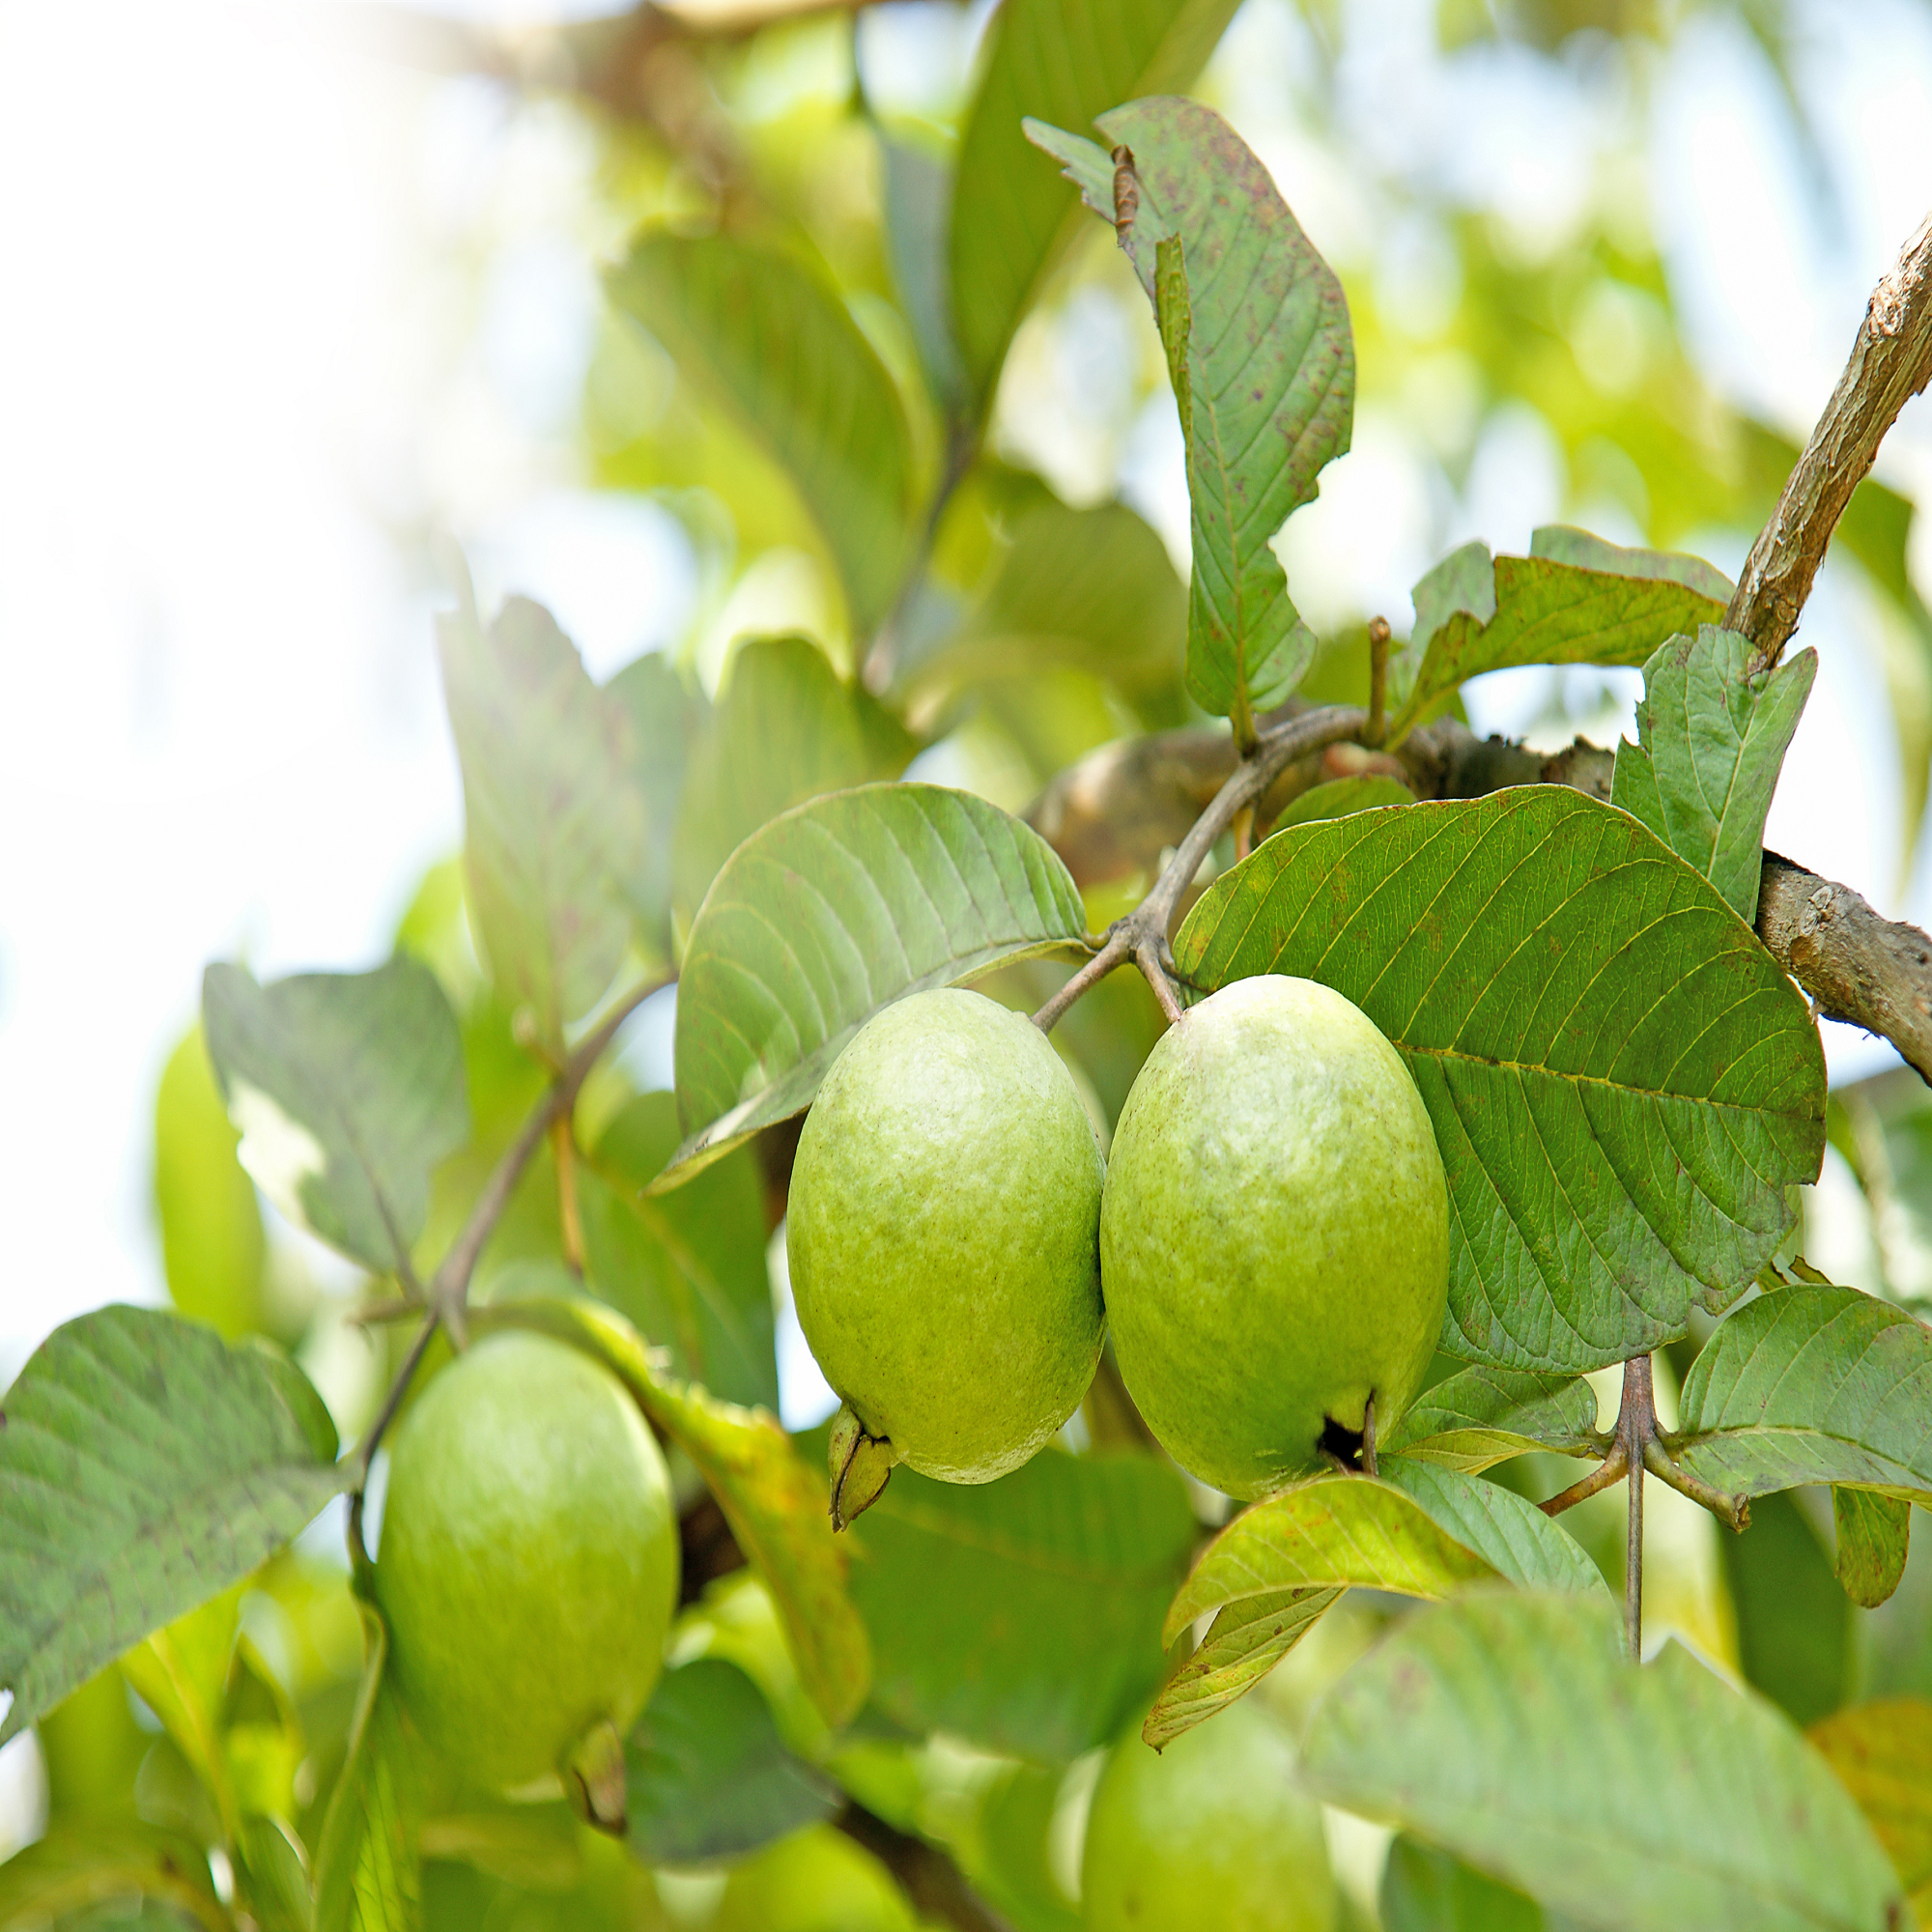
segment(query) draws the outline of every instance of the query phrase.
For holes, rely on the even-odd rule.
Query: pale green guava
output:
[[[974,992],[950,989],[916,994],[885,1009],[863,1027],[835,1063],[809,1114],[794,1163],[788,1205],[787,1258],[800,1324],[822,1372],[870,1437],[887,1439],[892,1457],[927,1475],[963,1484],[988,1481],[1022,1463],[1048,1440],[1080,1402],[1097,1364],[1103,1333],[1096,1236],[1105,1165],[1072,1078],[1043,1035],[1025,1018]]]
[[[1102,1274],[1111,1334],[1122,1378],[1155,1435],[1184,1469],[1237,1497],[1260,1496],[1317,1464],[1326,1424],[1359,1435],[1370,1399],[1382,1433],[1414,1399],[1437,1341],[1447,1293],[1448,1210],[1444,1171],[1428,1111],[1395,1049],[1357,1008],[1334,990],[1305,980],[1264,975],[1232,983],[1192,1009],[1159,1039],[1132,1088],[1116,1128],[1101,1221]]]
[[[1133,1730],[1112,1747],[1093,1794],[1082,1861],[1082,1910],[1088,1932],[1332,1932],[1337,1902],[1319,1805],[1293,1786],[1293,1747],[1263,1708],[1238,1702],[1171,1742],[1158,1754]]]
[[[642,1708],[658,1678],[677,1595],[680,1561],[676,1516],[664,1460],[633,1399],[611,1373],[581,1350],[543,1336],[512,1331],[484,1339],[431,1381],[405,1417],[393,1443],[377,1566],[377,1594],[391,1630],[391,1668],[409,1713],[430,1743],[467,1781],[512,1794],[547,1785],[588,1734],[606,1722],[621,1737]]]

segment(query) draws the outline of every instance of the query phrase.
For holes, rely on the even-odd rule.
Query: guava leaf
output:
[[[704,735],[694,749],[678,817],[673,855],[674,898],[684,919],[695,915],[715,876],[738,845],[779,813],[810,798],[872,781],[897,779],[918,750],[918,742],[865,689],[841,681],[821,650],[801,636],[751,639],[739,647]]]
[[[713,1492],[739,1546],[769,1586],[801,1683],[820,1712],[835,1727],[849,1720],[863,1703],[871,1675],[870,1645],[845,1586],[846,1553],[831,1530],[825,1481],[802,1460],[775,1417],[765,1410],[742,1408],[666,1374],[635,1329],[615,1311],[587,1299],[536,1295],[472,1309],[473,1328],[521,1327],[555,1336],[597,1356],[624,1383],[650,1421],[687,1454]]]
[[[730,1402],[778,1410],[779,1391],[761,1180],[753,1151],[742,1148],[710,1166],[676,1193],[653,1197],[645,1191],[678,1143],[675,1101],[668,1093],[654,1093],[631,1099],[606,1125],[579,1170],[579,1191],[588,1287],[625,1315],[650,1343],[668,1350],[673,1372]]]
[[[633,747],[632,778],[643,810],[644,834],[638,852],[639,867],[629,883],[628,896],[642,945],[651,957],[668,961],[674,956],[671,925],[672,842],[693,747],[703,741],[710,727],[712,705],[666,653],[652,651],[633,661],[608,682],[606,693],[622,702],[631,716]]]
[[[234,1587],[152,1634],[123,1657],[120,1667],[127,1683],[157,1718],[213,1801],[225,1836],[239,1835],[241,1817],[222,1733],[222,1707],[238,1635],[239,1589]]]
[[[417,961],[400,955],[370,974],[303,974],[261,987],[243,968],[213,963],[204,976],[203,1022],[208,1047],[230,1115],[242,1137],[238,1156],[266,1194],[293,1219],[378,1273],[406,1268],[428,1213],[431,1173],[438,1162],[466,1144],[470,1129],[460,1032],[446,997],[431,971]]]
[[[881,124],[873,122],[881,166],[881,216],[886,254],[894,286],[931,394],[949,422],[972,416],[974,398],[953,329],[949,232],[955,175],[953,164],[917,139],[898,139]]]
[[[1313,659],[1314,636],[1297,617],[1270,541],[1293,509],[1315,498],[1318,471],[1350,445],[1355,379],[1352,334],[1341,284],[1299,227],[1262,163],[1218,115],[1199,102],[1172,97],[1133,100],[1096,118],[1111,150],[1123,145],[1133,155],[1134,200],[1117,205],[1115,166],[1108,150],[1033,120],[1025,124],[1029,139],[1065,162],[1091,209],[1117,229],[1151,301],[1168,356],[1187,456],[1193,563],[1189,599],[1187,689],[1204,709],[1232,718],[1238,741],[1252,737],[1255,714],[1286,697]]]
[[[946,1730],[984,1747],[1035,1759],[1066,1760],[1108,1740],[1160,1678],[1159,1622],[1196,1532],[1183,1483],[1171,1467],[1147,1457],[1074,1458],[1048,1452],[994,1484],[965,1487],[929,1481],[903,1467],[847,1535],[854,1548],[851,1588],[876,1647],[875,1703],[892,1719],[914,1731]]]
[[[1882,1849],[1846,1792],[1787,1721],[1760,1698],[1729,1689],[1673,1641],[1653,1663],[1634,1669],[1621,1654],[1616,1614],[1600,1596],[1476,1593],[1413,1615],[1339,1683],[1316,1711],[1303,1744],[1302,1777],[1327,1803],[1407,1829],[1578,1922],[1607,1932],[1882,1932],[1904,1900]]]
[[[44,1835],[0,1863],[0,1927],[72,1926],[74,1916],[132,1898],[156,1900],[209,1932],[233,1932],[234,1920],[214,1893],[205,1850],[181,1834],[131,1821],[81,1823],[56,1820]]]
[[[1198,1648],[1163,1686],[1142,1725],[1143,1741],[1157,1749],[1246,1694],[1299,1642],[1345,1591],[1339,1587],[1311,1587],[1269,1592],[1230,1603],[1218,1611]]]
[[[1556,1932],[1560,1922],[1549,1918],[1536,1901],[1405,1833],[1392,1844],[1378,1896],[1378,1911],[1381,1932]]]
[[[1843,1704],[1852,1681],[1857,1614],[1834,1577],[1828,1537],[1798,1494],[1781,1491],[1753,1499],[1747,1531],[1716,1539],[1719,1567],[1731,1608],[1739,1669],[1746,1681],[1803,1726]]]
[[[1896,1306],[1844,1288],[1802,1285],[1781,1288],[1747,1304],[1720,1323],[1692,1365],[1683,1389],[1676,1452],[1687,1467],[1720,1490],[1751,1496],[1817,1482],[1877,1490],[1932,1507],[1932,1330]]]
[[[1755,920],[1764,827],[1783,759],[1818,668],[1815,651],[1803,650],[1775,669],[1746,676],[1752,647],[1743,635],[1706,624],[1694,636],[1672,637],[1645,664],[1645,697],[1636,712],[1638,740],[1619,742],[1610,800],[1644,822],[1678,854],[1706,874],[1747,924]]]
[[[755,1132],[807,1108],[843,1044],[874,1011],[916,991],[969,982],[1001,965],[1037,957],[1084,958],[1084,904],[1062,861],[1031,828],[975,796],[922,782],[865,786],[810,802],[772,821],[737,850],[715,881],[690,935],[679,986],[675,1051],[680,1120],[689,1136],[656,1185],[672,1186]]]
[[[1424,1504],[1392,1484],[1365,1476],[1336,1474],[1312,1477],[1242,1510],[1208,1545],[1167,1609],[1161,1641],[1171,1644],[1193,1619],[1227,1605],[1286,1590],[1360,1585],[1415,1597],[1435,1598],[1499,1575],[1493,1564],[1439,1526]]]
[[[265,1342],[227,1347],[213,1329],[156,1311],[111,1305],[64,1323],[42,1343],[0,1402],[0,1685],[14,1691],[0,1742],[23,1729],[144,1636],[247,1576],[298,1531],[348,1481],[328,1411],[298,1367]]]
[[[1902,1499],[1872,1491],[1833,1487],[1833,1495],[1835,1540],[1834,1576],[1849,1598],[1862,1608],[1874,1608],[1891,1598],[1902,1579],[1909,1553],[1911,1504]]]
[[[980,414],[987,412],[1011,335],[1078,228],[1077,200],[1037,162],[1020,129],[1029,114],[1065,127],[1085,128],[1106,107],[1141,95],[1183,90],[1192,84],[1235,12],[1238,0],[1007,0],[990,28],[991,52],[960,139],[951,220],[950,276],[956,343]]]
[[[420,1804],[395,1694],[384,1676],[388,1640],[385,1623],[375,1605],[357,1593],[355,1600],[363,1628],[365,1664],[349,1735],[348,1753],[325,1816],[316,1857],[314,1932],[419,1932],[423,1922],[419,1843]]]
[[[1835,1713],[1810,1727],[1806,1735],[1851,1794],[1886,1850],[1922,1923],[1932,1906],[1932,1701],[1916,1695],[1871,1701]]]
[[[691,239],[657,231],[641,239],[606,282],[614,305],[642,324],[694,382],[722,399],[784,469],[821,531],[845,589],[856,633],[868,633],[893,604],[910,550],[914,461],[904,406],[890,373],[833,288],[791,255],[724,232]]]
[[[1481,544],[1465,545],[1420,580],[1413,590],[1417,620],[1408,645],[1391,660],[1389,743],[1438,714],[1464,680],[1501,668],[1536,664],[1642,665],[1670,637],[1720,622],[1730,590],[1725,579],[1698,559],[1618,548],[1578,532],[1545,527],[1533,533],[1530,557],[1490,556]]]
[[[1275,832],[1290,826],[1343,817],[1363,810],[1414,803],[1414,794],[1398,780],[1378,776],[1354,776],[1326,781],[1313,786],[1291,801],[1273,822]]]
[[[1569,788],[1534,785],[1469,802],[1427,803],[1285,830],[1217,880],[1190,912],[1173,944],[1181,980],[1201,992],[1268,970],[1319,980],[1354,1001],[1399,1049],[1434,1121],[1450,1188],[1451,1269],[1443,1346],[1455,1354],[1504,1367],[1571,1374],[1617,1362],[1687,1332],[1690,1306],[1726,1307],[1775,1250],[1790,1225],[1789,1185],[1815,1178],[1823,1151],[1824,1062],[1805,1002],[1713,887],[1627,814]]]
[[[1486,1560],[1498,1575],[1526,1588],[1590,1593],[1607,1589],[1601,1570],[1562,1525],[1521,1495],[1477,1476],[1428,1463],[1386,1454],[1379,1461],[1379,1480],[1400,1490],[1422,1507],[1435,1524]]]
[[[761,1692],[736,1664],[702,1657],[666,1674],[627,1742],[627,1839],[639,1858],[651,1864],[703,1863],[743,1854],[833,1814],[841,1796],[827,1777],[784,1747]]]
[[[1605,1452],[1608,1444],[1596,1432],[1597,1401],[1594,1390],[1580,1378],[1474,1365],[1460,1371],[1418,1398],[1378,1443],[1381,1452],[1437,1463],[1473,1474],[1516,1456],[1541,1449],[1592,1458]]]

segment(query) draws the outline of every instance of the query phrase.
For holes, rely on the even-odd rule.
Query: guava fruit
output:
[[[1238,1498],[1261,1496],[1319,1463],[1322,1446],[1361,1434],[1370,1398],[1382,1432],[1412,1401],[1435,1348],[1447,1294],[1448,1213],[1444,1171],[1429,1115],[1398,1054],[1366,1015],[1339,993],[1308,980],[1264,975],[1233,982],[1192,1009],[1158,1040],[1128,1095],[1116,1129],[1101,1218],[1102,1276],[1113,1343],[1123,1381],[1157,1438],[1187,1471]]]
[[[733,1868],[706,1932],[916,1932],[919,1922],[895,1882],[872,1856],[830,1826],[818,1826],[781,1839]]]
[[[1319,1805],[1293,1786],[1293,1747],[1264,1710],[1246,1702],[1233,1705],[1155,1752],[1133,1730],[1112,1748],[1094,1791],[1082,1860],[1082,1911],[1091,1932],[1331,1932],[1337,1905]]]
[[[876,1492],[894,1461],[949,1482],[984,1483],[1019,1465],[1047,1441],[1079,1403],[1095,1370],[1103,1335],[1096,1237],[1105,1165],[1072,1078],[1045,1037],[1023,1017],[976,993],[949,988],[913,995],[883,1009],[862,1028],[837,1060],[806,1120],[787,1202],[787,1257],[800,1323],[819,1366],[848,1410],[835,1435],[835,1486],[841,1482],[838,1458],[871,1470],[834,1510],[847,1519]]]
[[[610,1777],[611,1745],[630,1727],[657,1681],[677,1595],[680,1559],[675,1510],[663,1457],[633,1400],[614,1376],[583,1352],[548,1337],[511,1330],[482,1340],[430,1382],[406,1415],[393,1440],[376,1572],[377,1596],[391,1630],[391,1669],[409,1714],[427,1740],[468,1781],[513,1795],[554,1792],[557,1776],[584,1809],[579,1784]],[[594,1801],[588,1812],[600,1824],[615,1821]]]

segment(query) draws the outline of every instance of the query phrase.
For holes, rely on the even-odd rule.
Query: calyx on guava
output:
[[[1093,1378],[1103,1337],[1096,1236],[1105,1165],[1073,1080],[1048,1041],[1029,1021],[977,993],[949,989],[916,994],[883,1009],[861,1029],[834,1065],[806,1121],[791,1177],[786,1251],[800,1323],[820,1368],[846,1406],[834,1435],[834,1521],[847,1520],[878,1493],[895,1462],[950,1482],[984,1483],[1026,1462],[1073,1411]]]
[[[1369,1403],[1383,1431],[1412,1401],[1436,1346],[1447,1295],[1448,1207],[1444,1170],[1428,1112],[1398,1054],[1363,1012],[1334,990],[1306,980],[1265,975],[1234,982],[1193,1008],[1158,1040],[1130,1092],[1116,1130],[1101,1219],[1102,1268],[1111,1333],[1122,1378],[1153,1433],[1183,1468],[1238,1498],[1261,1496],[1319,1463],[1323,1445],[1361,1435]]]
[[[1082,1908],[1091,1932],[1330,1932],[1336,1918],[1336,1897],[1320,1807],[1293,1786],[1293,1751],[1264,1709],[1243,1701],[1228,1708],[1155,1752],[1132,1730],[1110,1750],[1092,1799],[1082,1861]]]
[[[656,1684],[678,1590],[680,1560],[675,1510],[662,1454],[629,1393],[607,1369],[577,1349],[547,1337],[514,1331],[487,1337],[430,1382],[405,1416],[393,1441],[376,1573],[377,1596],[391,1629],[391,1667],[408,1712],[428,1741],[466,1780],[510,1795],[554,1794],[557,1779],[592,1823],[621,1828],[621,1742]]]

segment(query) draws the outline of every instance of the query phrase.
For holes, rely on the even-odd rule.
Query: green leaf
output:
[[[903,1468],[848,1535],[855,1547],[851,1590],[872,1634],[876,1657],[875,1703],[912,1731],[946,1730],[989,1748],[1037,1759],[1065,1760],[1106,1741],[1157,1683],[1161,1669],[1160,1618],[1195,1536],[1180,1476],[1159,1461],[1134,1456],[1078,1459],[1050,1450],[998,1482],[971,1488],[933,1482]]]
[[[1431,1462],[1473,1474],[1518,1455],[1540,1450],[1593,1457],[1605,1452],[1608,1443],[1596,1432],[1597,1401],[1595,1392],[1583,1378],[1475,1365],[1459,1372],[1420,1396],[1378,1445],[1381,1453]]]
[[[1379,1480],[1398,1489],[1421,1506],[1437,1527],[1485,1559],[1499,1576],[1526,1588],[1589,1593],[1605,1591],[1604,1577],[1593,1560],[1562,1525],[1515,1491],[1452,1468],[1385,1454],[1379,1461]]]
[[[1358,1585],[1422,1598],[1443,1597],[1471,1582],[1494,1579],[1495,1566],[1439,1526],[1429,1510],[1404,1491],[1378,1479],[1337,1473],[1310,1478],[1242,1510],[1208,1545],[1167,1610],[1161,1640],[1171,1644],[1194,1619],[1222,1605],[1288,1590]]]
[[[1763,830],[1781,765],[1816,673],[1816,652],[1802,651],[1776,669],[1746,677],[1752,645],[1739,634],[1707,624],[1693,637],[1674,636],[1645,665],[1645,696],[1636,713],[1638,742],[1619,742],[1610,796],[1707,876],[1747,924],[1754,921],[1759,887]]]
[[[1732,1611],[1739,1665],[1744,1678],[1801,1725],[1836,1708],[1845,1698],[1852,1669],[1854,1610],[1835,1580],[1823,1534],[1799,1496],[1779,1492],[1757,1499],[1747,1530],[1718,1538],[1719,1562]]]
[[[1108,106],[1144,95],[1179,92],[1192,84],[1234,14],[1238,0],[1008,0],[995,20],[985,71],[961,135],[951,223],[951,281],[957,344],[980,415],[986,413],[1010,338],[1078,227],[1077,203],[1063,185],[1041,169],[1021,132],[1023,117],[1034,116],[1065,128],[1086,128]]]
[[[1155,310],[1175,383],[1187,456],[1192,532],[1187,673],[1188,693],[1208,712],[1230,716],[1240,743],[1252,739],[1255,714],[1286,697],[1314,657],[1314,637],[1297,617],[1270,541],[1293,511],[1315,497],[1319,470],[1350,446],[1355,383],[1353,340],[1341,285],[1300,229],[1262,164],[1217,114],[1190,99],[1133,100],[1097,118],[1107,141],[1132,151],[1137,202],[1121,234]],[[1028,137],[1065,163],[1091,209],[1112,224],[1117,218],[1115,168],[1107,153],[1079,137],[1029,121]]]
[[[348,1480],[327,1410],[298,1369],[266,1343],[227,1347],[213,1330],[160,1312],[112,1305],[69,1321],[42,1342],[0,1405],[0,1685],[14,1692],[0,1742],[21,1730],[134,1643],[245,1577],[298,1531]]]
[[[759,1129],[806,1109],[843,1044],[874,1011],[916,991],[968,982],[1003,964],[1039,957],[1084,958],[1085,906],[1063,863],[1032,829],[975,796],[919,782],[867,786],[809,803],[773,821],[738,849],[711,888],[686,949],[677,1005],[676,1062],[680,1120],[689,1137],[657,1185],[674,1185]]]
[[[204,1850],[180,1834],[130,1822],[54,1826],[45,1835],[0,1864],[0,1928],[40,1928],[75,1914],[135,1896],[166,1904],[208,1932],[231,1932],[235,1922],[214,1892]]]
[[[973,391],[953,334],[949,226],[955,179],[952,163],[912,141],[898,139],[875,123],[882,166],[884,242],[894,284],[928,385],[949,421],[973,415]]]
[[[1762,1701],[1730,1690],[1674,1643],[1640,1671],[1621,1657],[1615,1614],[1601,1598],[1481,1593],[1417,1614],[1344,1678],[1316,1712],[1303,1745],[1303,1777],[1329,1803],[1405,1827],[1581,1923],[1619,1932],[1817,1932],[1822,1928],[1882,1932],[1901,1899],[1883,1851],[1842,1788],[1784,1719]]]
[[[202,1024],[230,1116],[241,1132],[240,1160],[282,1211],[376,1272],[408,1268],[411,1247],[425,1225],[433,1167],[469,1138],[460,1029],[438,980],[420,962],[400,956],[369,974],[306,974],[260,986],[244,969],[217,963],[206,969]]]
[[[903,404],[891,375],[834,290],[791,255],[723,233],[693,240],[660,232],[644,236],[607,282],[613,303],[647,327],[691,379],[727,403],[787,473],[808,512],[816,520],[847,593],[855,632],[868,632],[893,605],[910,551],[914,458]]]
[[[1200,1645],[1162,1688],[1142,1726],[1143,1741],[1157,1748],[1219,1712],[1253,1689],[1307,1634],[1344,1592],[1340,1587],[1312,1587],[1269,1592],[1230,1603],[1218,1611]]]
[[[1790,1224],[1789,1185],[1815,1177],[1823,1150],[1824,1067],[1815,1026],[1801,995],[1711,886],[1625,813],[1565,787],[1534,785],[1477,799],[1375,811],[1276,834],[1202,895],[1173,943],[1182,980],[1203,991],[1264,970],[1318,979],[1353,1000],[1399,1049],[1430,1111],[1448,1174],[1452,1275],[1443,1344],[1451,1352],[1506,1367],[1575,1373],[1609,1364],[1686,1333],[1690,1306],[1725,1307],[1776,1247]]]
[[[1179,665],[1186,626],[1186,593],[1159,538],[1136,512],[1118,502],[1078,510],[1048,498],[1031,504],[1015,518],[978,601],[936,649],[904,665],[902,681],[920,716],[933,710],[949,693],[994,679],[1027,677],[1050,668],[1072,668],[1107,678],[1128,693],[1170,678]]]
[[[848,1721],[864,1701],[871,1669],[867,1632],[845,1591],[845,1551],[832,1534],[825,1480],[807,1465],[772,1414],[720,1401],[701,1387],[667,1377],[635,1330],[616,1312],[589,1300],[538,1295],[473,1309],[472,1327],[515,1326],[544,1332],[592,1352],[622,1380],[650,1421],[690,1458],[712,1491],[740,1548],[769,1586],[801,1681],[818,1711],[835,1726]]]
[[[445,697],[465,782],[465,851],[470,915],[501,996],[531,1012],[539,1040],[553,1058],[561,1058],[566,1025],[589,1012],[610,987],[634,923],[632,896],[646,868],[647,832],[643,799],[635,777],[637,747],[632,709],[625,697],[592,683],[569,639],[541,605],[512,596],[486,631],[465,584],[463,609],[439,618],[439,640]]]
[[[1533,533],[1530,557],[1497,556],[1491,571],[1486,549],[1467,544],[1425,576],[1415,587],[1416,625],[1409,644],[1390,664],[1390,743],[1442,711],[1463,681],[1491,670],[1530,664],[1642,665],[1670,637],[1720,621],[1730,589],[1720,577],[1698,559],[1625,551],[1576,532],[1546,528]]]
[[[917,741],[865,690],[841,681],[820,650],[801,636],[753,639],[739,648],[707,732],[694,752],[678,819],[673,860],[675,898],[686,920],[696,914],[712,881],[738,844],[782,811],[820,794],[898,777],[918,750]]]
[[[1377,776],[1357,776],[1329,781],[1313,786],[1295,797],[1274,820],[1273,831],[1295,825],[1344,817],[1364,810],[1414,803],[1414,794],[1398,780]]]
[[[127,1682],[156,1715],[213,1802],[225,1837],[232,1842],[240,1835],[241,1815],[222,1734],[222,1704],[237,1641],[239,1590],[230,1590],[149,1635],[123,1658],[121,1667]]]
[[[348,1754],[326,1812],[317,1853],[315,1932],[418,1932],[423,1923],[419,1845],[420,1806],[397,1701],[384,1675],[389,1638],[379,1609],[358,1595],[355,1603],[363,1624],[365,1663],[349,1736]]]
[[[691,752],[708,730],[712,705],[664,652],[649,652],[634,661],[610,680],[607,691],[627,706],[633,723],[633,781],[643,806],[645,833],[639,849],[639,867],[630,883],[629,897],[645,948],[655,957],[668,961],[673,955],[670,917],[672,886],[672,841]]]
[[[1922,1697],[1898,1697],[1862,1704],[1837,1713],[1813,1726],[1806,1735],[1848,1789],[1886,1850],[1922,1922],[1932,1903],[1932,1702]]]
[[[1901,1581],[1909,1555],[1911,1505],[1902,1499],[1868,1491],[1834,1487],[1833,1496],[1836,1547],[1833,1573],[1848,1597],[1862,1608],[1875,1608],[1892,1596]]]
[[[606,1125],[580,1175],[580,1210],[585,1242],[588,1286],[629,1319],[648,1341],[668,1350],[673,1371],[731,1402],[778,1410],[779,1395],[761,1181],[754,1154],[743,1148],[715,1163],[676,1193],[654,1197],[645,1191],[678,1144],[675,1100],[668,1092],[633,1098]]]
[[[1534,1900],[1404,1833],[1394,1841],[1383,1875],[1378,1900],[1382,1932],[1545,1932],[1550,1921]]]
[[[1753,1496],[1811,1482],[1873,1489],[1932,1506],[1932,1434],[1925,1421],[1932,1405],[1932,1330],[1894,1305],[1837,1287],[1792,1286],[1755,1299],[1719,1325],[1692,1365],[1682,1395],[1679,1459],[1696,1474],[1722,1490]]]
[[[164,1068],[156,1101],[154,1190],[169,1297],[183,1314],[211,1322],[229,1341],[260,1327],[266,1245],[256,1189],[236,1155],[240,1136],[228,1117],[198,1023],[180,1042]]]
[[[627,1743],[627,1837],[636,1854],[649,1863],[699,1863],[734,1857],[832,1815],[841,1799],[828,1779],[784,1747],[762,1694],[741,1669],[721,1660],[698,1659],[666,1674]]]

